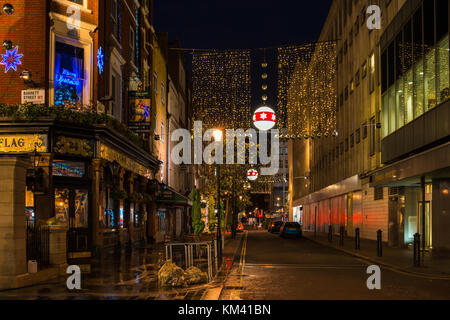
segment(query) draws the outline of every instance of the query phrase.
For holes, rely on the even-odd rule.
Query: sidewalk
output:
[[[389,247],[383,242],[382,257],[377,257],[377,242],[373,240],[361,239],[360,244],[361,250],[355,250],[355,237],[345,237],[343,247],[339,245],[339,236],[333,235],[332,244],[328,240],[328,234],[309,232],[304,231],[303,234],[305,238],[316,243],[336,249],[378,265],[383,266],[398,271],[412,274],[431,279],[446,279],[450,280],[450,257],[442,257],[434,256],[429,253],[425,253],[425,267],[414,267],[413,250],[409,248],[399,248]]]
[[[215,278],[206,290],[201,299],[202,300],[218,300],[220,296],[223,289],[224,283],[230,271],[239,248],[241,244],[243,233],[237,233],[235,239],[232,239],[231,236],[227,236],[225,240],[224,249],[222,253],[223,257],[223,262],[221,267],[218,273]]]

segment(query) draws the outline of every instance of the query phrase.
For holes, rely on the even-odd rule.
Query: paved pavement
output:
[[[414,252],[412,248],[406,248],[390,247],[383,243],[382,252],[382,257],[378,257],[377,252],[377,242],[372,240],[361,239],[359,251],[355,249],[355,239],[352,237],[344,237],[344,246],[339,245],[339,236],[333,236],[331,244],[328,240],[328,235],[319,233],[315,234],[312,232],[304,232],[304,236],[314,242],[337,249],[360,258],[367,260],[375,264],[382,265],[389,268],[404,272],[417,274],[432,279],[450,279],[450,257],[446,256],[441,256],[427,252],[426,251],[424,265],[417,267],[414,266]]]
[[[238,259],[231,269],[226,279],[220,296],[221,300],[303,300],[330,299],[334,300],[349,299],[354,300],[363,299],[367,300],[388,299],[450,299],[450,280],[435,280],[412,274],[401,272],[381,266],[381,290],[369,290],[366,285],[368,277],[367,268],[371,263],[367,261],[305,239],[284,239],[275,234],[271,234],[266,231],[250,231],[244,237]]]

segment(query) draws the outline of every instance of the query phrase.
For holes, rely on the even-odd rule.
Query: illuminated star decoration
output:
[[[10,50],[6,50],[6,54],[1,55],[3,59],[0,63],[1,65],[5,65],[5,73],[6,73],[11,69],[12,69],[17,72],[17,66],[22,64],[21,60],[20,60],[23,56],[23,54],[18,54],[18,47],[17,45],[14,49]]]
[[[99,74],[103,74],[102,73],[104,69],[104,55],[102,47],[99,47],[97,55],[97,63]]]

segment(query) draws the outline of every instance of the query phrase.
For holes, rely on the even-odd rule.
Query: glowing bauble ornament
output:
[[[267,101],[268,100],[268,96],[267,95],[263,95],[262,98],[263,101]]]
[[[263,84],[262,86],[262,90],[264,90],[264,91],[268,89],[268,85],[267,84]]]
[[[262,131],[268,131],[272,129],[275,125],[277,119],[274,110],[266,106],[264,106],[259,108],[254,112],[253,117],[253,122],[256,128]]]
[[[262,74],[261,78],[262,76],[262,80],[263,78],[264,80],[268,78],[268,74],[267,73],[263,73],[265,74]]]
[[[247,177],[249,181],[253,181],[257,180],[257,179],[259,175],[258,171],[254,169],[251,169],[247,171]]]

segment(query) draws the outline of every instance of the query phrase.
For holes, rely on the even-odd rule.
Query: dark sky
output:
[[[155,26],[158,31],[168,31],[171,38],[178,36],[184,48],[197,48],[238,49],[267,47],[302,43],[316,40],[319,35],[324,22],[327,16],[332,0],[220,0],[155,0]]]

